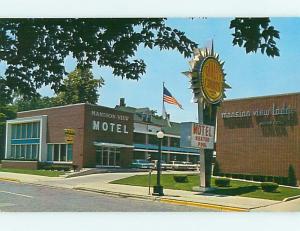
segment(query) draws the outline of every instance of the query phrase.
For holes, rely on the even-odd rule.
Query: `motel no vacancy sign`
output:
[[[200,124],[189,122],[185,122],[187,123],[181,123],[180,146],[183,147],[189,147],[207,149],[214,149],[214,127],[209,125]]]

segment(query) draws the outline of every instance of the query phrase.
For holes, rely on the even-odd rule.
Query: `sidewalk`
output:
[[[22,183],[28,183],[54,187],[66,188],[80,190],[90,191],[113,195],[117,196],[138,198],[152,200],[160,200],[161,202],[177,204],[212,208],[223,211],[248,211],[273,205],[274,206],[285,202],[262,199],[250,198],[235,196],[228,196],[207,194],[196,192],[178,190],[164,189],[165,196],[160,197],[152,196],[152,188],[149,196],[148,187],[131,186],[114,184],[110,184],[111,181],[138,174],[146,174],[144,173],[107,173],[76,177],[71,178],[57,177],[51,177],[31,175],[12,173],[0,172],[0,180],[11,179],[17,180]]]

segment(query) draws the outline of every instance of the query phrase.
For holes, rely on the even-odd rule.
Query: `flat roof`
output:
[[[224,102],[233,101],[245,100],[260,99],[262,98],[277,97],[289,96],[296,95],[300,95],[300,92],[296,92],[292,93],[286,93],[273,95],[257,96],[250,97],[244,98],[228,99],[224,100]]]
[[[70,104],[59,106],[49,107],[37,109],[30,110],[17,112],[17,114],[31,112],[40,111],[44,110],[55,109],[69,107],[84,105],[96,106],[97,107],[107,108],[109,109],[119,111],[114,108],[111,108],[109,107],[96,104],[84,103],[78,103],[76,104]]]

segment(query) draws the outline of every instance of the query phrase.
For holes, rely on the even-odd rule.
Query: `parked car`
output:
[[[165,164],[167,163],[163,160],[161,160],[161,169],[163,170],[167,170],[167,165],[169,164]],[[155,169],[157,169],[157,161],[159,160],[152,160],[154,170]]]
[[[197,165],[195,164],[190,163],[192,162],[178,161],[171,161],[170,163],[172,171],[173,170],[197,170]]]
[[[138,168],[145,169],[149,169],[154,167],[154,164],[149,162],[149,161],[142,159],[137,159],[133,160],[133,161],[130,166],[132,168]]]

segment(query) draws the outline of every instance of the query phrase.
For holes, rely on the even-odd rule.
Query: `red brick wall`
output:
[[[18,113],[17,116],[19,118],[24,117],[28,117],[40,115],[48,115],[47,124],[47,143],[65,143],[65,139],[64,128],[72,128],[75,130],[75,134],[73,148],[73,163],[78,166],[82,168],[83,158],[83,140],[84,118],[84,104],[79,104],[77,105],[72,105],[68,106],[45,109],[38,110]]]
[[[91,105],[86,105],[85,110],[85,119],[84,142],[84,151],[85,149],[84,158],[84,165],[89,166],[95,166],[96,157],[95,156],[96,152],[96,148],[93,144],[94,141],[101,142],[113,143],[131,145],[133,144],[133,114],[119,111],[110,108]],[[104,122],[117,124],[121,124],[122,126],[126,125],[126,130],[127,128],[128,133],[118,133],[114,130],[104,131],[96,131],[92,129],[93,120]],[[114,116],[116,118],[108,118],[96,116],[92,116],[92,111],[107,113]],[[123,159],[127,159],[130,154],[126,148],[120,150],[120,160],[122,164]],[[127,121],[122,119],[126,117]],[[123,168],[126,165],[122,165]],[[128,161],[123,162],[127,163]]]
[[[287,176],[289,164],[292,164],[296,171],[297,179],[300,179],[300,116],[300,94],[283,95],[266,97],[261,97],[237,100],[229,100],[224,102],[218,111],[217,126],[217,144],[216,148],[217,154],[217,160],[220,165],[221,171],[225,173],[243,173],[263,175]],[[277,109],[285,105],[296,110],[295,114],[278,116],[271,115],[273,103]],[[249,111],[252,117],[234,118],[222,118],[221,113],[228,112],[241,112],[244,111]],[[254,116],[252,113],[259,109],[270,109],[270,116]],[[280,121],[284,123],[280,125],[266,125],[272,121]],[[260,124],[261,122],[265,125]]]
[[[64,131],[65,128],[71,128],[75,130],[75,135],[73,147],[73,163],[79,166],[80,168],[85,167],[94,167],[96,164],[96,149],[93,143],[94,141],[132,145],[133,141],[133,115],[129,113],[117,111],[113,109],[105,107],[87,104],[79,104],[77,105],[72,105],[66,106],[18,113],[18,118],[35,116],[40,115],[48,115],[47,134],[47,143],[64,143],[65,136]],[[109,123],[121,124],[123,129],[125,124],[128,133],[118,133],[115,131],[96,131],[92,130],[92,120],[102,121],[101,122],[105,121]],[[125,163],[126,166],[129,162],[128,158],[132,157],[132,153],[128,152],[128,147],[121,150],[120,161]],[[107,113],[115,116],[115,118],[105,118],[92,116],[92,110],[99,112]]]
[[[38,162],[36,161],[24,161],[2,160],[1,168],[11,168],[28,169],[34,170],[38,169]]]

